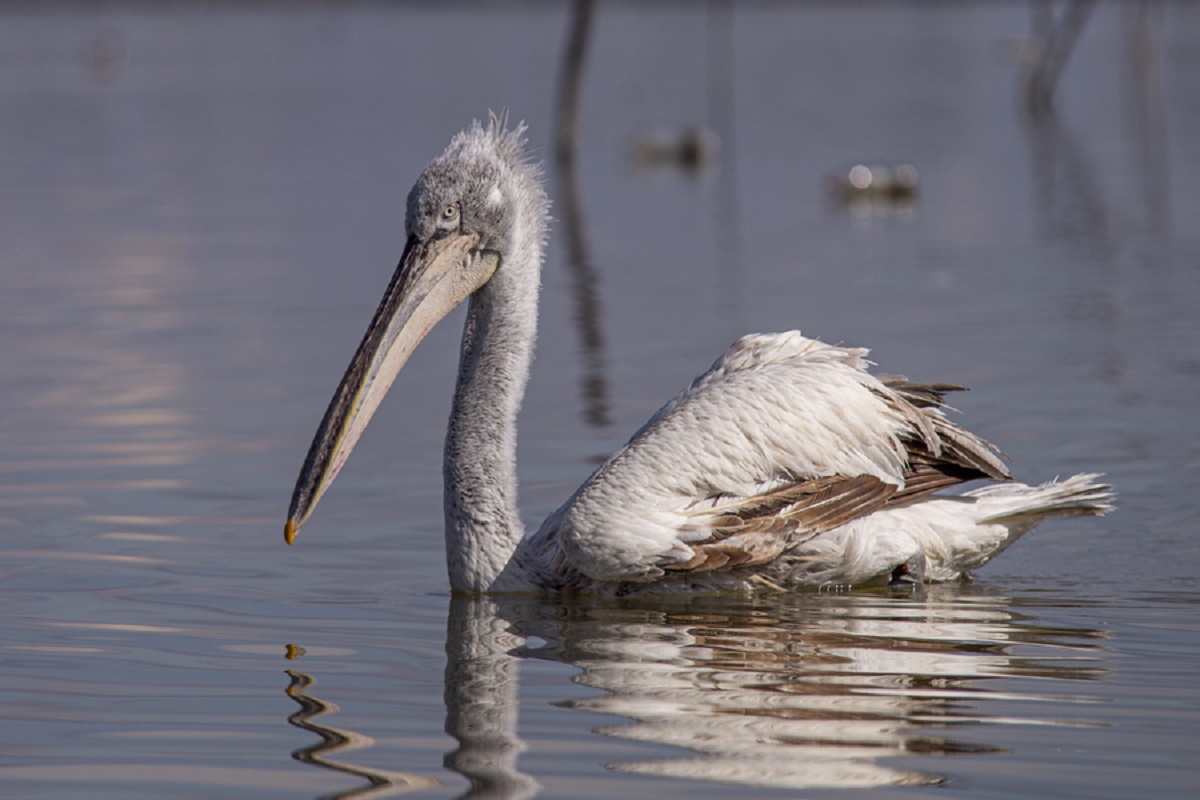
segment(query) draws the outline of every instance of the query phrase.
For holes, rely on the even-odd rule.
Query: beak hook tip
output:
[[[284,535],[285,541],[289,546],[293,544],[298,533],[298,526],[295,525],[293,520],[289,519],[286,523],[284,531]]]

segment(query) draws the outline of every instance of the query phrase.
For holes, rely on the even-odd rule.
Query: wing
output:
[[[867,372],[866,350],[832,346],[791,333],[743,337],[690,387],[665,406],[545,523],[537,536],[555,541],[565,566],[597,580],[649,581],[665,574],[751,566],[766,563],[800,542],[894,503],[910,502],[939,489],[979,477],[1008,478],[1009,473],[990,444],[947,421],[942,413],[944,394],[958,386],[912,383],[903,378],[876,378]]]
[[[873,476],[860,475],[852,477],[833,476],[800,482],[777,491],[724,505],[717,514],[708,513],[701,524],[710,534],[703,540],[691,543],[692,557],[684,561],[665,561],[657,566],[672,572],[698,572],[763,564],[773,560],[787,548],[818,534],[883,507],[898,488]]]

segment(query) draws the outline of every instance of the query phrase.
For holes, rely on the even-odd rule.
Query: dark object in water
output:
[[[652,131],[635,136],[632,145],[632,159],[638,165],[644,167],[669,166],[689,171],[698,170],[715,161],[720,148],[720,138],[711,131],[694,126],[687,126],[674,131]]]
[[[919,176],[917,169],[913,165],[905,163],[893,166],[880,164],[868,165],[859,163],[841,173],[829,175],[828,181],[831,195],[845,202],[852,202],[859,199],[900,201],[909,201],[915,198],[918,190]]]

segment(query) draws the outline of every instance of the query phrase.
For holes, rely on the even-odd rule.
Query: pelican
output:
[[[866,349],[828,345],[794,331],[741,337],[703,374],[662,408],[531,535],[525,534],[517,508],[516,421],[533,357],[542,255],[550,217],[540,169],[526,154],[523,124],[511,129],[495,114],[486,125],[476,121],[424,170],[407,197],[405,249],[393,277],[314,437],[292,495],[284,536],[290,545],[342,467],[387,391],[421,339],[460,302],[469,304],[444,452],[444,515],[449,581],[454,590],[470,592],[588,592],[606,594],[849,586],[877,581],[944,581],[966,576],[1046,517],[1103,514],[1112,509],[1112,490],[1091,473],[1033,486],[1015,482],[996,447],[946,419],[943,395],[960,387],[869,373]],[[941,490],[975,479],[994,481],[982,488],[946,496]]]

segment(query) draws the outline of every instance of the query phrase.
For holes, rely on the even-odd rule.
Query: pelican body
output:
[[[426,168],[407,197],[405,250],[383,299],[323,418],[295,486],[284,534],[289,545],[337,474],[417,343],[462,301],[468,308],[444,456],[444,507],[448,570],[452,588],[469,592],[570,591],[616,593],[847,586],[880,580],[937,581],[961,578],[1049,516],[1104,514],[1112,508],[1112,490],[1091,473],[1034,486],[1017,483],[994,446],[949,421],[942,412],[945,393],[962,387],[872,375],[863,349],[829,345],[794,332],[746,335],[653,417],[531,535],[525,535],[517,509],[516,422],[533,354],[542,257],[548,222],[548,204],[539,169],[525,154],[523,132],[495,117],[455,135],[445,152]],[[993,483],[951,496],[940,492],[976,478]]]

